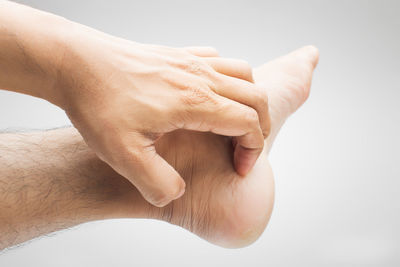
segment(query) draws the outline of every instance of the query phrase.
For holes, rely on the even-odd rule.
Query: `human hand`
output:
[[[95,151],[98,156],[120,174],[132,182],[149,202],[157,206],[164,206],[184,193],[185,183],[179,174],[155,151],[154,142],[164,134],[179,129],[199,131],[207,131],[226,136],[234,136],[236,141],[234,156],[235,170],[243,176],[251,169],[263,148],[264,140],[269,131],[269,119],[266,93],[252,83],[251,67],[245,62],[236,60],[219,58],[215,49],[205,48],[172,48],[161,46],[138,44],[104,34],[88,28],[76,27],[64,48],[64,56],[60,59],[58,80],[56,85],[57,93],[51,101],[64,109],[89,146]]]

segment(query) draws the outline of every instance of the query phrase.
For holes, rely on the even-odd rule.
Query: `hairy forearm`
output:
[[[0,134],[0,250],[47,233],[66,228],[89,221],[120,217],[125,217],[128,211],[130,217],[145,217],[147,205],[133,186],[123,178],[119,176],[109,167],[101,161],[89,150],[76,130],[70,128],[52,131],[32,133]],[[120,205],[122,200],[129,205],[126,209]]]

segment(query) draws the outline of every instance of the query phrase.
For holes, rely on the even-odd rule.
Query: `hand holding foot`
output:
[[[148,203],[132,184],[99,159],[88,147],[75,129],[69,128],[40,133],[8,134],[0,134],[0,171],[0,218],[0,249],[23,242],[37,236],[85,222],[110,218],[156,218],[181,226],[211,242],[226,247],[240,247],[250,244],[262,233],[270,217],[274,199],[273,176],[267,158],[268,149],[262,154],[254,168],[245,178],[239,176],[231,165],[233,150],[230,139],[209,133],[201,133],[182,130],[165,135],[157,142],[157,152],[183,176],[187,185],[186,195],[163,208],[158,208]],[[318,60],[318,51],[312,47],[305,47],[255,69],[255,77],[257,85],[262,86],[269,95],[272,134],[265,143],[270,147],[276,134],[286,118],[302,104],[308,95],[313,70]]]
[[[226,247],[238,247],[247,245],[255,241],[263,231],[270,217],[272,211],[274,195],[273,176],[267,157],[272,142],[286,118],[305,102],[309,94],[313,71],[318,61],[318,50],[311,46],[302,48],[259,67],[254,70],[256,84],[262,87],[268,94],[271,120],[271,135],[266,141],[267,145],[265,151],[258,160],[254,168],[244,179],[236,174],[230,164],[232,151],[229,139],[217,135],[184,131],[180,131],[168,134],[159,141],[157,148],[162,156],[176,168],[183,176],[187,185],[186,194],[180,199],[161,209],[150,209],[150,216],[181,226],[211,242]]]

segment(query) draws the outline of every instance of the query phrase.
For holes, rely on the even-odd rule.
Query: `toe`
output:
[[[306,59],[311,64],[313,69],[317,66],[319,59],[319,51],[316,47],[312,45],[307,45],[309,46],[305,46],[295,51],[296,54]]]

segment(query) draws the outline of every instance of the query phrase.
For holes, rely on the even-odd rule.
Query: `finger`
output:
[[[126,162],[125,167],[128,166],[131,175],[126,177],[132,182],[146,200],[155,206],[162,207],[174,200],[182,196],[185,190],[185,182],[174,168],[159,155],[157,153],[154,147],[150,147],[152,148],[139,150],[133,153],[128,154],[128,159],[123,161]]]
[[[254,165],[259,156],[262,152],[263,148],[248,148],[242,144],[241,143],[241,142],[248,143],[248,141],[241,141],[243,138],[243,140],[247,138],[255,138],[254,136],[250,136],[246,135],[241,137],[237,137],[235,142],[237,142],[234,149],[234,166],[236,171],[239,175],[243,176],[247,175]]]
[[[262,132],[265,138],[269,135],[270,131],[270,120],[268,102],[268,97],[265,90],[250,82],[235,78],[224,75],[220,75],[222,76],[215,82],[215,88],[212,88],[217,94],[253,108],[257,111]]]
[[[189,47],[184,47],[183,49],[190,53],[190,54],[201,57],[217,57],[219,56],[218,52],[215,48],[206,46],[191,46]]]
[[[203,59],[216,71],[222,74],[240,79],[241,79],[245,80],[249,82],[253,82],[252,69],[250,65],[245,61],[243,60],[233,59],[214,57],[208,57]]]
[[[259,119],[256,111],[250,107],[218,95],[214,93],[213,99],[202,104],[198,105],[192,105],[184,106],[185,110],[179,112],[179,114],[185,114],[186,118],[182,128],[190,130],[201,131],[210,131],[217,134],[236,137],[237,146],[235,146],[234,161],[236,171],[241,175],[246,175],[254,165],[260,153],[262,152],[264,144],[264,138],[259,123]]]

